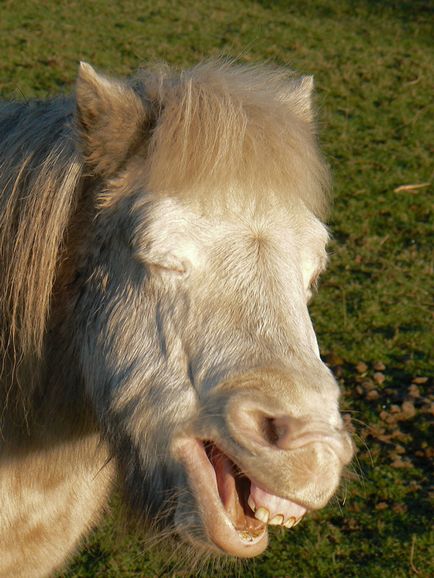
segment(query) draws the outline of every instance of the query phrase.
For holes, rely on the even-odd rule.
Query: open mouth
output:
[[[241,557],[250,557],[258,555],[266,548],[268,541],[267,525],[278,525],[290,528],[298,524],[306,512],[305,508],[289,500],[278,497],[257,486],[250,478],[245,475],[233,461],[212,442],[205,442],[195,439],[184,440],[179,447],[179,455],[186,468],[190,485],[199,506],[202,521],[208,536],[221,552]]]
[[[233,526],[244,540],[249,541],[253,541],[263,534],[265,530],[265,521],[255,517],[254,508],[253,504],[250,499],[250,481],[226,455],[221,451],[211,442],[205,442],[205,450],[208,458],[214,469],[217,488],[223,507],[230,519]]]

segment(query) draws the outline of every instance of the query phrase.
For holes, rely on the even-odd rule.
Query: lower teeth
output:
[[[241,538],[245,541],[253,541],[254,538],[249,532],[245,531],[239,531],[239,534]]]
[[[264,533],[264,529],[260,529],[262,530],[252,531],[242,530],[238,530],[238,533],[243,540],[246,541],[251,542],[255,540]]]

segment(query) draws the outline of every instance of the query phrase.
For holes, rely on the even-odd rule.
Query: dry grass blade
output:
[[[414,564],[414,555],[415,547],[416,537],[417,536],[413,535],[410,550],[410,559],[409,561],[411,570],[417,575],[421,575],[420,571],[418,570]]]
[[[424,182],[426,183],[411,184],[403,185],[399,186],[394,189],[394,192],[409,192],[418,190],[430,186],[431,182]]]

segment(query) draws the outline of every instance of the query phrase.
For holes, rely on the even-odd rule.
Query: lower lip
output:
[[[202,442],[196,439],[184,439],[177,444],[175,451],[177,456],[185,466],[190,484],[200,508],[202,522],[205,527],[206,534],[215,545],[219,552],[242,558],[249,558],[261,554],[266,548],[268,544],[268,534],[266,526],[262,535],[255,537],[249,535],[243,536],[235,529],[222,504],[218,492],[214,469],[208,459]]]

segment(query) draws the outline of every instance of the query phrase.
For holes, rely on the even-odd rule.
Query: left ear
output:
[[[313,76],[304,76],[298,79],[291,80],[288,92],[282,97],[291,107],[296,115],[303,120],[309,123],[314,122],[313,100],[314,80]]]
[[[85,159],[98,175],[112,176],[126,159],[130,151],[139,144],[139,140],[144,138],[145,127],[149,116],[141,99],[127,83],[109,78],[96,72],[89,64],[81,62],[76,85],[76,114],[77,126]]]

